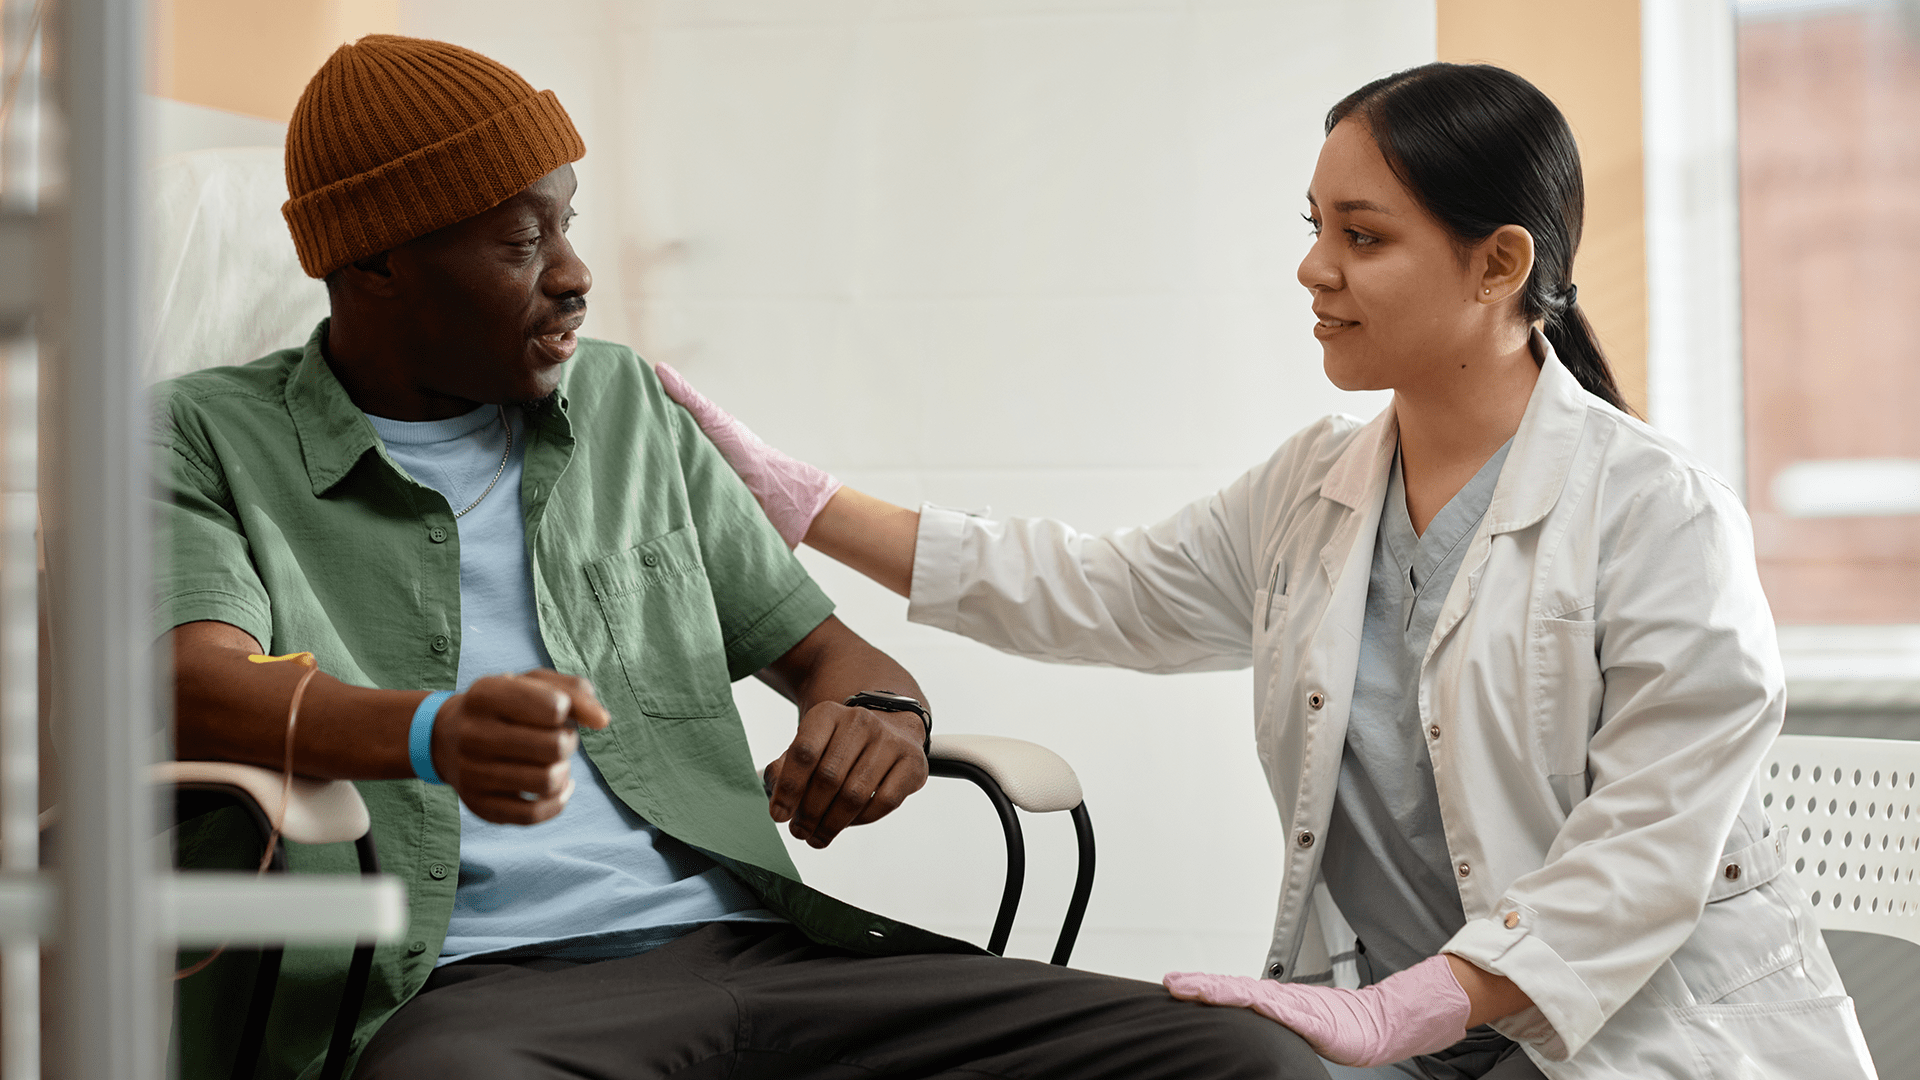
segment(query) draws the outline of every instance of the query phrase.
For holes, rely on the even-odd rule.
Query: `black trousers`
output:
[[[995,957],[935,955],[872,958],[818,945],[787,925],[717,923],[640,956],[595,963],[453,964],[436,971],[421,994],[397,1012],[370,1043],[355,1074],[358,1080],[547,1080],[551,1078],[720,1080],[981,1077],[1026,1080],[1327,1080],[1319,1060],[1297,1035],[1249,1011],[1177,1001],[1155,984]]]

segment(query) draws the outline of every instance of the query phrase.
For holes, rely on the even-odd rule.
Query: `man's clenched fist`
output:
[[[435,719],[431,748],[435,770],[473,812],[485,820],[502,824],[532,824],[552,818],[563,809],[574,788],[568,764],[578,743],[577,726],[603,730],[611,720],[587,680],[541,668],[521,675],[486,676],[444,702]]]

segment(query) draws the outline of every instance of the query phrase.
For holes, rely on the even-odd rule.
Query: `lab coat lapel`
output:
[[[1337,628],[1339,642],[1349,643],[1355,663],[1363,624],[1370,567],[1392,458],[1397,446],[1397,420],[1391,405],[1360,431],[1323,480],[1321,495],[1352,510],[1320,550],[1320,564],[1329,581],[1331,596],[1316,638],[1316,652],[1326,645],[1328,630]],[[1351,687],[1351,664],[1345,685],[1330,680],[1329,687],[1339,686],[1341,699]]]
[[[1435,652],[1471,607],[1489,558],[1494,536],[1531,527],[1546,517],[1563,493],[1582,432],[1589,395],[1563,366],[1544,337],[1535,330],[1532,347],[1542,359],[1541,370],[1485,514],[1479,524],[1437,620],[1422,663],[1430,663]]]
[[[1312,820],[1301,812],[1317,803],[1330,808],[1344,744],[1361,643],[1372,559],[1391,462],[1397,445],[1397,422],[1391,405],[1359,432],[1325,477],[1321,494],[1350,509],[1320,552],[1320,566],[1329,579],[1330,597],[1313,638],[1310,655],[1299,685],[1289,691],[1304,698],[1318,691],[1327,701],[1321,709],[1306,709],[1307,753],[1296,821]]]

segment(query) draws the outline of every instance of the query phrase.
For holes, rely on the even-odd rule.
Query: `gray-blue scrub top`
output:
[[[1512,442],[1502,446],[1432,520],[1423,534],[1415,534],[1407,509],[1404,479],[1396,452],[1376,539],[1352,709],[1321,869],[1331,894],[1361,942],[1358,964],[1362,982],[1371,984],[1436,954],[1466,921],[1451,867],[1417,700],[1420,668],[1437,619],[1476,527],[1485,513]],[[1431,1077],[1478,1077],[1513,1048],[1511,1042],[1485,1028],[1448,1051],[1422,1061]]]

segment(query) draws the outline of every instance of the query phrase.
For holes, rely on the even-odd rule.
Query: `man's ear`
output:
[[[395,290],[395,281],[390,262],[391,251],[382,251],[350,263],[335,272],[340,286],[375,296],[392,296]]]
[[[1530,275],[1534,259],[1534,243],[1530,233],[1521,226],[1509,224],[1502,226],[1476,246],[1478,258],[1474,261],[1481,268],[1476,299],[1485,304],[1500,303],[1517,294],[1524,288]]]

